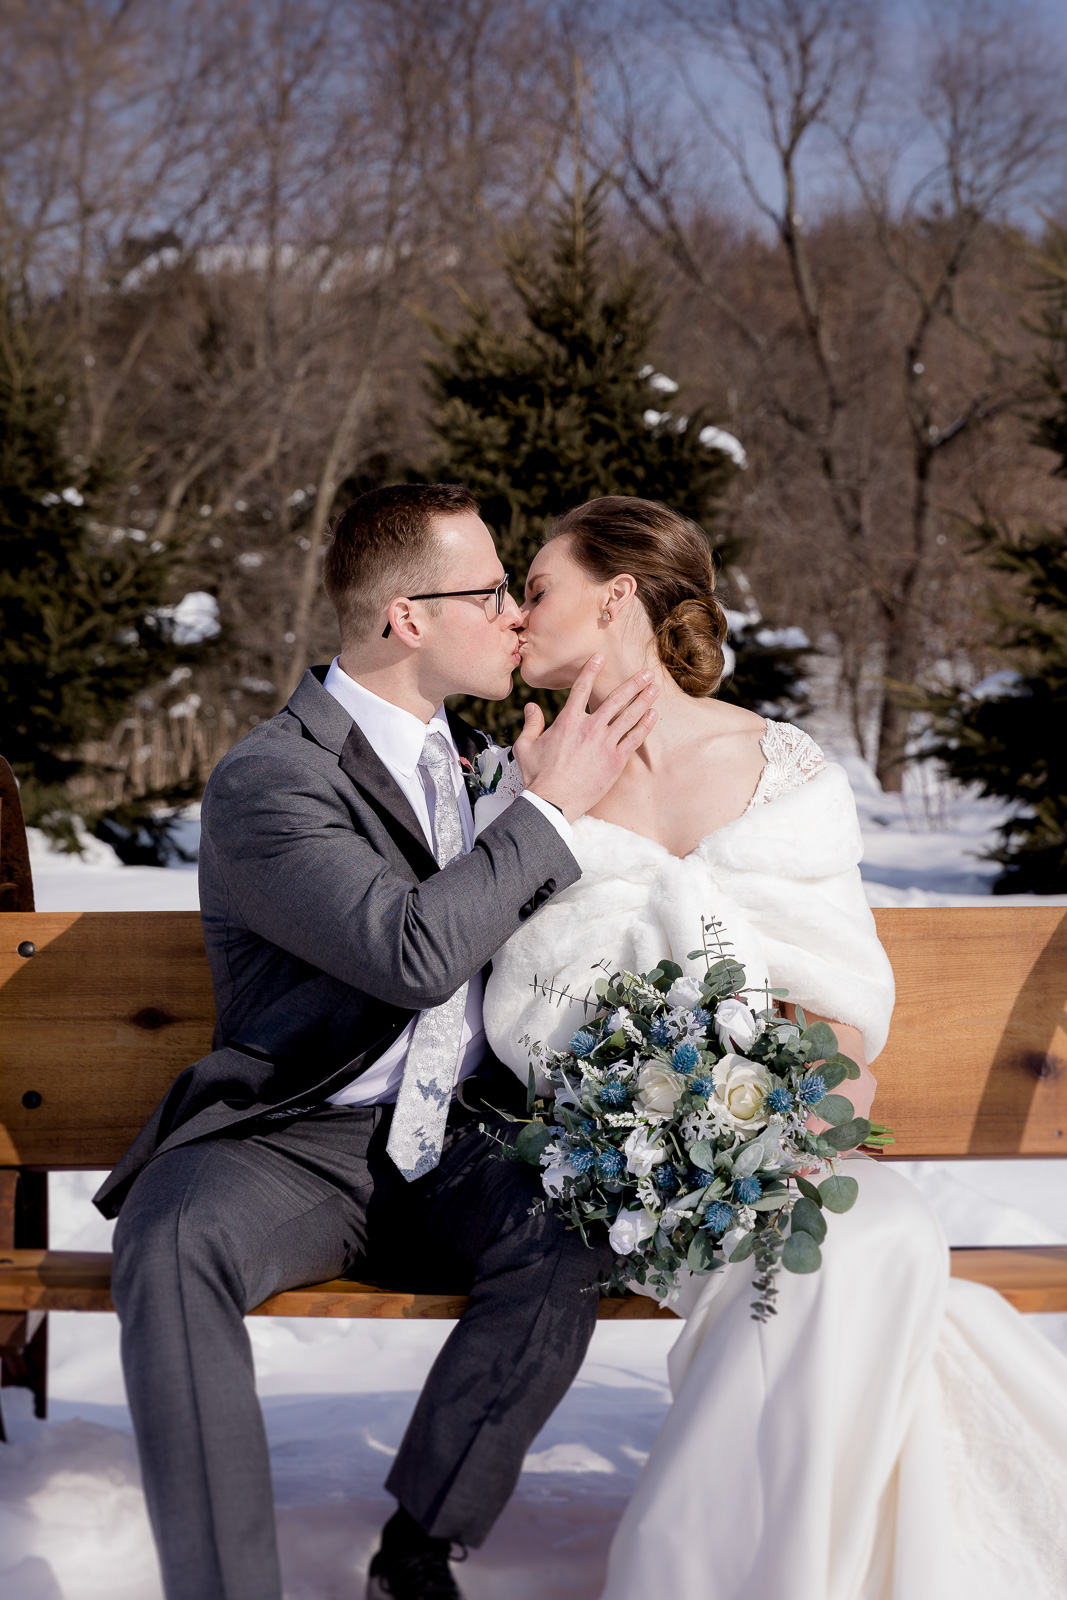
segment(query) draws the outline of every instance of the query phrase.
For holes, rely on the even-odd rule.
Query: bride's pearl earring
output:
[[[606,609],[602,614],[602,619],[606,622],[610,622],[611,618],[611,613]]]

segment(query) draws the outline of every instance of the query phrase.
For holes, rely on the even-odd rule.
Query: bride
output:
[[[966,1600],[1059,1600],[1067,1584],[1067,1362],[992,1290],[949,1278],[948,1248],[935,1217],[918,1191],[888,1165],[855,1155],[848,1163],[861,1188],[853,1210],[833,1220],[819,1273],[779,1276],[778,1314],[763,1325],[750,1317],[752,1260],[687,1281],[676,1309],[688,1320],[668,1359],[674,1402],[612,1545],[604,1600]],[[783,986],[811,1019],[827,1018],[862,1074],[848,1089],[858,1115],[867,1115],[877,1086],[870,1067],[888,1035],[894,981],[860,885],[861,838],[847,778],[802,731],[713,699],[723,668],[724,615],[713,597],[714,568],[702,533],[665,507],[635,498],[603,497],[563,516],[529,570],[520,640],[527,684],[567,689],[592,653],[606,658],[595,688],[600,697],[645,665],[657,669],[657,725],[607,796],[573,828],[582,878],[526,923],[496,958],[484,1001],[487,1035],[498,1057],[527,1079],[526,1036],[563,1048],[577,1027],[573,1008],[533,991],[533,976],[584,995],[596,960],[639,972],[668,957],[696,976],[701,914],[721,920],[753,987]],[[511,798],[521,782],[514,762],[495,796],[479,802],[479,824]]]

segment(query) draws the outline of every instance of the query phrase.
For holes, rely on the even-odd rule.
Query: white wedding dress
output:
[[[855,1156],[847,1163],[861,1190],[852,1212],[831,1218],[820,1272],[803,1277],[779,1273],[778,1313],[764,1325],[751,1320],[751,1260],[687,1282],[676,1309],[687,1319],[669,1359],[673,1404],[612,1545],[604,1600],[1059,1600],[1067,1593],[1067,1361],[993,1291],[949,1277],[948,1245],[921,1193],[887,1165]],[[573,829],[582,878],[526,923],[497,956],[485,999],[486,1029],[495,1052],[525,1081],[529,1065],[523,1035],[561,1047],[581,1025],[582,1005],[558,995],[586,996],[597,960],[640,972],[668,956],[693,973],[702,915],[720,920],[753,985],[779,985],[811,1010],[859,1028],[872,1061],[886,1039],[893,998],[892,974],[863,895],[858,868],[862,845],[848,780],[799,729],[769,722],[763,744],[767,765],[745,815],[706,837],[685,860],[617,825],[585,817]],[[498,795],[477,803],[480,827],[519,791],[511,768]]]

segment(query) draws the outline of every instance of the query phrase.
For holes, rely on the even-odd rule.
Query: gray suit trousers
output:
[[[241,1137],[220,1136],[171,1149],[149,1163],[135,1181],[116,1227],[113,1295],[121,1321],[125,1376],[167,1600],[281,1600],[268,1455],[244,1315],[274,1292],[347,1274],[391,1287],[469,1293],[471,1301],[432,1368],[388,1479],[387,1488],[428,1533],[474,1546],[482,1542],[515,1486],[528,1445],[564,1395],[580,1364],[596,1323],[598,1293],[590,1287],[611,1256],[606,1243],[591,1250],[552,1213],[529,1214],[541,1192],[538,1173],[527,1165],[493,1159],[494,1144],[478,1130],[479,1119],[504,1135],[509,1124],[453,1104],[440,1167],[408,1185],[385,1153],[392,1107],[321,1108],[290,1121],[261,1124]]]

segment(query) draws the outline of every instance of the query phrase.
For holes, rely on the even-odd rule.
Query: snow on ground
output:
[[[426,1372],[451,1325],[265,1318],[248,1321],[271,1445],[287,1600],[337,1600],[360,1593],[361,1576],[392,1502],[380,1487]],[[125,1404],[115,1317],[62,1314],[51,1317],[51,1404],[47,1423],[32,1419],[26,1391],[5,1389],[2,1402],[12,1444],[0,1450],[0,1600],[159,1600],[160,1591]],[[677,1330],[671,1324],[601,1324],[576,1384],[530,1451],[518,1490],[490,1539],[459,1572],[468,1600],[592,1600],[599,1592],[610,1537],[669,1403],[665,1358]],[[976,859],[1004,812],[990,803],[933,785],[920,773],[903,797],[883,795],[863,762],[842,753],[855,789],[866,847],[863,874],[872,905],[1011,904],[1028,897],[989,898],[995,867]],[[1060,1161],[973,1162],[900,1165],[931,1199],[953,1244],[1067,1243],[1067,1186]],[[92,840],[83,859],[56,855],[36,836],[32,848],[38,910],[195,909],[196,869],[122,868],[108,847]],[[111,1229],[89,1205],[96,1174],[52,1175],[52,1241],[56,1248],[107,1249]],[[1048,1337],[1067,1351],[1067,1316],[1032,1319]],[[183,828],[182,848],[194,850],[198,825],[192,812]],[[1043,904],[1067,904],[1062,896],[1040,898]]]

